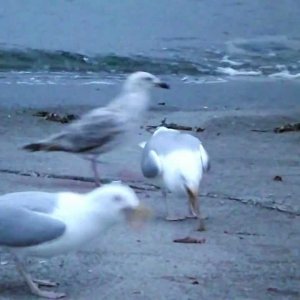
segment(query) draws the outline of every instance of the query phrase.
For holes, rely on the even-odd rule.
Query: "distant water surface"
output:
[[[60,0],[45,1],[33,0],[24,1],[18,0],[2,2],[0,10],[0,83],[39,84],[66,84],[70,80],[75,80],[80,84],[107,84],[125,74],[138,70],[145,70],[153,73],[179,77],[187,83],[200,83],[222,82],[232,78],[264,78],[296,80],[300,77],[300,17],[300,2],[296,0],[274,1],[254,0],[250,1],[186,0],[144,0],[134,1]]]

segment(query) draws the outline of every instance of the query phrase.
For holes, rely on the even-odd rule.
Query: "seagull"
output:
[[[97,168],[97,159],[99,155],[110,151],[114,149],[119,149],[119,146],[128,143],[142,121],[145,111],[148,109],[150,100],[150,91],[152,87],[157,87],[169,89],[169,85],[163,82],[157,77],[149,73],[140,71],[130,74],[125,82],[119,95],[105,107],[97,108],[82,116],[79,120],[75,121],[69,125],[61,132],[39,141],[25,145],[23,149],[33,152],[40,151],[48,151],[46,152],[60,151],[79,154],[83,154],[85,158],[91,161],[91,166],[95,179],[96,186],[100,186],[100,180]]]
[[[180,131],[163,127],[159,127],[153,134],[148,142],[144,142],[139,145],[143,148],[141,163],[141,168],[143,176],[151,180],[162,188],[164,198],[166,203],[167,211],[167,215],[166,219],[174,221],[184,219],[172,215],[170,209],[170,203],[167,194],[169,192],[179,197],[188,197],[188,217],[197,218],[199,223],[197,230],[201,231],[206,229],[201,215],[198,197],[199,187],[203,173],[210,169],[209,157],[200,140],[192,135],[180,132]]]
[[[38,296],[51,299],[57,299],[65,296],[65,294],[42,290],[39,286],[54,286],[57,284],[44,280],[36,280],[26,271],[24,260],[28,256],[48,258],[77,250],[88,243],[98,238],[113,225],[127,220],[132,225],[136,225],[147,219],[149,210],[143,206],[132,189],[125,185],[118,183],[110,183],[97,188],[86,194],[67,192],[50,193],[38,191],[19,192],[7,194],[0,196],[0,247],[8,251],[12,254],[18,270],[24,278],[32,293]]]

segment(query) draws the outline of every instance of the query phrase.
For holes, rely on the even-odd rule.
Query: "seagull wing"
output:
[[[81,153],[88,152],[93,153],[94,149],[97,154],[103,153],[110,149],[110,144],[120,136],[126,132],[126,125],[123,118],[116,113],[105,109],[97,109],[84,116],[79,120],[71,124],[61,132],[46,139],[36,143],[29,144],[24,146],[24,149],[31,151],[61,151],[77,153]]]
[[[143,175],[147,178],[154,178],[158,176],[161,172],[161,164],[160,159],[156,152],[153,150],[149,149],[146,147],[143,152],[142,156],[141,167]]]
[[[126,126],[121,119],[119,119],[117,115],[110,113],[103,113],[101,114],[96,114],[85,118],[80,122],[69,128],[65,133],[64,137],[71,146],[71,148],[75,150],[74,152],[88,152],[96,148],[100,150],[96,153],[101,153],[106,151],[106,146],[121,135],[125,134],[126,130],[125,131]]]
[[[65,230],[65,224],[51,216],[52,212],[57,208],[59,198],[56,193],[51,193],[35,191],[30,191],[26,192],[19,192],[11,193],[0,196],[0,245],[5,246],[18,247],[31,246],[46,242],[56,238],[63,234]]]
[[[0,246],[15,247],[25,247],[32,246],[44,243],[60,237],[65,232],[66,228],[64,223],[46,214],[34,211],[21,207],[17,207],[5,204],[0,204]]]

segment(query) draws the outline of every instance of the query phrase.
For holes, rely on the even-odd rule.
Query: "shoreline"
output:
[[[185,83],[180,78],[168,77],[162,76],[167,80],[171,87],[168,91],[153,90],[151,106],[157,109],[161,108],[166,109],[187,111],[203,109],[216,110],[232,110],[237,109],[241,110],[254,109],[260,110],[277,109],[292,109],[299,110],[300,81],[294,80],[243,80],[235,79],[224,82],[204,84]],[[67,82],[63,85],[25,85],[15,83],[9,84],[4,84],[0,82],[0,106],[8,108],[35,108],[69,106],[104,106],[118,93],[121,85],[119,81],[114,84],[78,85],[75,80],[72,82]],[[159,103],[165,103],[161,107]]]

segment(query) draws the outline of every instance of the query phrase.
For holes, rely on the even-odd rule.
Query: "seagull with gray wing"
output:
[[[153,134],[149,141],[139,145],[143,148],[141,164],[141,169],[144,176],[162,187],[163,193],[167,207],[167,220],[182,220],[183,218],[172,215],[170,203],[167,193],[170,192],[175,196],[188,198],[188,213],[187,217],[193,217],[197,218],[199,223],[197,229],[198,231],[205,230],[203,218],[201,215],[198,198],[199,186],[202,178],[203,172],[208,171],[210,166],[209,162],[209,158],[207,153],[199,139],[189,134],[183,133],[177,130],[160,127]]]
[[[148,216],[149,210],[142,205],[133,190],[125,185],[113,183],[96,189],[86,194],[80,194],[68,192],[50,193],[34,191],[30,192],[19,192],[7,194],[0,196],[0,247],[11,252],[20,273],[24,278],[32,293],[41,297],[52,299],[62,298],[66,294],[43,290],[38,286],[55,286],[56,284],[48,281],[33,279],[26,270],[23,258],[30,256],[47,258],[77,250],[99,237],[113,225],[127,220],[131,225],[141,224]]]
[[[119,95],[110,103],[105,107],[95,109],[84,115],[78,120],[67,126],[63,131],[59,133],[37,142],[25,145],[23,149],[33,152],[38,151],[45,151],[49,152],[60,151],[78,154],[83,154],[87,159],[91,160],[91,165],[95,178],[96,185],[100,185],[100,181],[97,168],[97,157],[101,154],[108,152],[114,149],[119,149],[120,146],[129,142],[131,137],[137,130],[150,103],[150,91],[152,87],[158,87],[166,89],[170,87],[157,77],[147,72],[135,72],[128,76]]]

